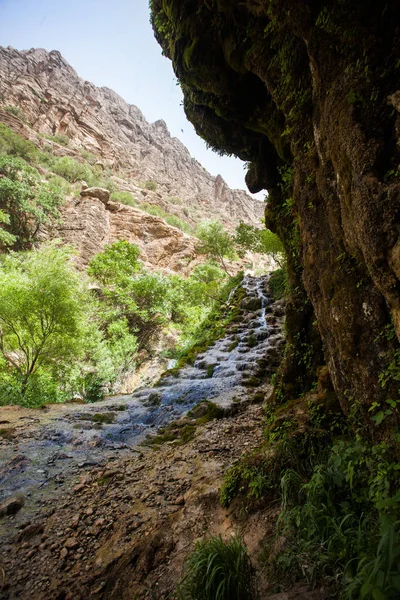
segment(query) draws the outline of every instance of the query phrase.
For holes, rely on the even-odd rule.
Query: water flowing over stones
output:
[[[130,395],[116,397],[89,405],[52,405],[39,410],[28,411],[12,407],[4,409],[4,419],[8,424],[11,433],[8,439],[1,438],[0,481],[0,501],[17,492],[28,493],[34,499],[39,490],[47,490],[48,494],[56,494],[62,487],[66,478],[89,466],[104,462],[114,453],[118,455],[129,452],[156,428],[179,418],[200,401],[210,400],[225,408],[248,397],[248,387],[255,387],[271,373],[278,364],[284,341],[282,331],[283,306],[280,301],[273,303],[266,290],[268,277],[254,277],[246,276],[242,283],[245,293],[242,303],[242,323],[230,323],[226,335],[197,357],[193,366],[185,366],[176,373],[163,378],[156,387],[141,389]]]
[[[218,491],[223,474],[242,454],[260,444],[263,436],[263,406],[250,402],[258,393],[262,398],[272,390],[268,375],[273,371],[283,347],[282,321],[284,314],[283,302],[273,302],[268,291],[268,277],[245,277],[242,283],[244,294],[241,301],[239,320],[228,325],[224,336],[195,358],[195,363],[163,378],[157,386],[92,404],[50,405],[38,410],[10,407],[3,409],[0,441],[0,504],[3,510],[0,526],[0,597],[5,600],[32,598],[39,600],[82,600],[92,596],[100,599],[165,598],[174,593],[182,562],[188,548],[212,525],[235,531],[238,525],[228,521],[218,502]],[[181,445],[168,441],[157,448],[139,443],[148,435],[156,433],[158,426],[170,423],[194,423],[194,418],[184,415],[201,400],[210,400],[225,409],[223,418],[198,426],[193,439]],[[254,539],[259,539],[259,526],[255,522]],[[154,585],[157,595],[148,596]]]

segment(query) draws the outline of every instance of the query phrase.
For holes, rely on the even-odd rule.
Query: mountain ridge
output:
[[[149,124],[140,109],[134,105],[128,103],[113,90],[105,86],[99,87],[79,77],[76,71],[57,50],[34,49],[19,51],[11,47],[0,48],[0,96],[2,103],[19,107],[26,121],[38,134],[45,136],[67,136],[69,141],[66,147],[54,147],[58,155],[73,155],[83,149],[95,156],[101,169],[119,171],[126,183],[120,188],[147,196],[141,188],[143,181],[154,181],[157,187],[159,204],[165,205],[169,198],[181,199],[182,208],[173,210],[180,217],[185,205],[187,209],[186,220],[194,225],[209,216],[210,212],[228,228],[232,228],[241,221],[257,225],[263,215],[263,203],[252,198],[243,190],[231,190],[220,175],[215,177],[207,172],[178,138],[171,136],[163,119]],[[157,200],[150,195],[146,200],[155,204]]]

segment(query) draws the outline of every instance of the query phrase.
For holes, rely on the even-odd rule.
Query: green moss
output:
[[[283,269],[279,269],[271,274],[268,283],[270,289],[274,300],[279,300],[284,297],[287,286],[287,275]]]
[[[115,422],[115,420],[116,416],[114,412],[109,412],[105,413],[97,413],[92,416],[91,415],[91,420],[96,423],[105,424],[111,424]]]
[[[6,440],[12,441],[10,440],[14,439],[16,431],[15,428],[0,428],[0,437]]]
[[[216,365],[209,365],[207,368],[207,376],[211,378],[213,376],[214,370]]]
[[[238,336],[230,345],[228,348],[228,352],[232,352],[238,345],[240,341],[240,339]]]
[[[156,436],[148,436],[142,445],[149,446],[157,448],[166,443],[173,443],[176,445],[183,445],[189,442],[194,438],[197,427],[205,424],[213,420],[222,418],[225,414],[224,410],[213,403],[208,401],[205,401],[198,404],[190,410],[185,418],[179,421],[172,422],[165,427],[159,429]]]

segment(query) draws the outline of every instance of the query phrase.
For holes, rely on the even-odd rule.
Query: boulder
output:
[[[107,204],[110,198],[110,193],[108,189],[97,187],[88,187],[90,188],[82,189],[80,193],[81,197],[93,197],[99,199],[102,203]]]
[[[15,515],[24,505],[25,501],[23,495],[18,495],[11,497],[4,501],[0,506],[0,518],[9,515]]]

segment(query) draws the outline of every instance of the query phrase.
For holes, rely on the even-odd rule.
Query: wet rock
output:
[[[15,515],[23,507],[25,503],[25,499],[23,495],[16,495],[3,502],[0,506],[0,518],[9,515]]]
[[[253,297],[249,296],[251,297],[246,297],[242,300],[241,305],[242,308],[249,311],[255,311],[261,309],[262,305],[262,301],[261,298],[257,297]]]
[[[18,541],[27,540],[28,540],[34,537],[43,533],[44,531],[44,525],[41,523],[35,523],[30,525],[29,525],[23,529],[20,533],[18,537]]]

